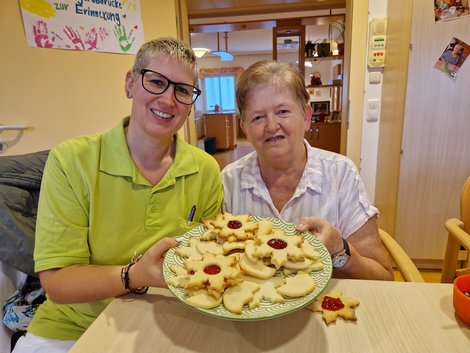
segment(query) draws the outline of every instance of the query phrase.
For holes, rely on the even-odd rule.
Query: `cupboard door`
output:
[[[312,123],[309,131],[306,132],[304,136],[309,143],[314,147],[338,153],[340,153],[341,127],[341,123]]]
[[[216,149],[220,150],[233,149],[236,145],[235,114],[205,114],[206,126],[206,133],[207,137],[216,137]]]

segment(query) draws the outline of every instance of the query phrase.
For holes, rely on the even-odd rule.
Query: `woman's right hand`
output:
[[[130,287],[135,288],[151,286],[154,287],[167,287],[163,275],[163,260],[166,253],[170,248],[178,245],[180,243],[174,238],[166,237],[161,239],[150,248],[149,248],[138,262],[131,267],[129,271]]]

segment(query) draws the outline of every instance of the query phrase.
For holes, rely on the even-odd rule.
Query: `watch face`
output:
[[[349,259],[349,257],[347,254],[343,253],[338,255],[333,259],[333,268],[340,268],[344,266],[345,266]]]

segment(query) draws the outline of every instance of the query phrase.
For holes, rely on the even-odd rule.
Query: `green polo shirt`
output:
[[[143,253],[162,237],[182,235],[204,219],[212,218],[220,212],[223,195],[219,166],[212,156],[178,138],[174,162],[164,177],[157,185],[152,186],[136,168],[129,153],[123,129],[130,121],[126,117],[119,126],[101,134],[77,138],[63,142],[51,150],[44,171],[39,200],[34,258],[36,272],[78,264],[109,265],[126,265],[134,253]],[[55,304],[49,299],[40,306],[27,330],[34,334],[45,337],[69,340],[78,339],[112,299],[91,303],[67,305]],[[197,206],[194,221],[188,224],[187,219],[193,205]]]

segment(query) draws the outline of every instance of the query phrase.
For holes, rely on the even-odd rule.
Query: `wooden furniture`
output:
[[[114,299],[110,304],[71,349],[69,353],[79,353],[164,352],[168,353],[191,352],[280,352],[362,353],[366,352],[383,353],[421,352],[432,353],[450,352],[455,353],[468,353],[470,329],[453,315],[452,284],[375,281],[332,279],[326,289],[342,292],[346,296],[357,300],[361,303],[356,309],[357,322],[347,322],[339,318],[335,324],[325,325],[320,314],[305,309],[274,319],[251,322],[242,322],[223,320],[200,313],[178,301],[168,290],[151,288],[148,294],[140,296],[131,294]]]
[[[426,282],[413,262],[408,255],[398,243],[394,239],[391,235],[382,229],[379,228],[379,233],[382,243],[390,255],[390,256],[397,267],[404,280],[407,282]]]
[[[234,149],[237,143],[237,132],[236,123],[237,125],[236,115],[233,113],[217,113],[213,114],[205,114],[206,137],[216,137],[216,149],[221,150]]]
[[[305,25],[301,25],[301,20],[289,19],[291,20],[276,20],[276,27],[273,27],[273,60],[281,62],[290,62],[298,67],[300,73],[304,77],[305,69],[304,65],[305,59]],[[289,59],[287,60],[281,56],[282,50],[291,52],[293,48],[297,49],[297,54],[295,54],[293,59]]]
[[[470,268],[457,268],[461,247],[465,248],[468,254],[470,250],[470,176],[465,182],[461,196],[460,209],[460,219],[454,218],[448,219],[445,224],[448,234],[443,266],[441,277],[441,282],[446,283],[452,283],[456,276],[463,274],[470,274]]]
[[[311,146],[338,153],[340,153],[341,135],[341,122],[336,122],[314,123],[312,122],[309,130],[305,134],[305,139],[309,142]]]

